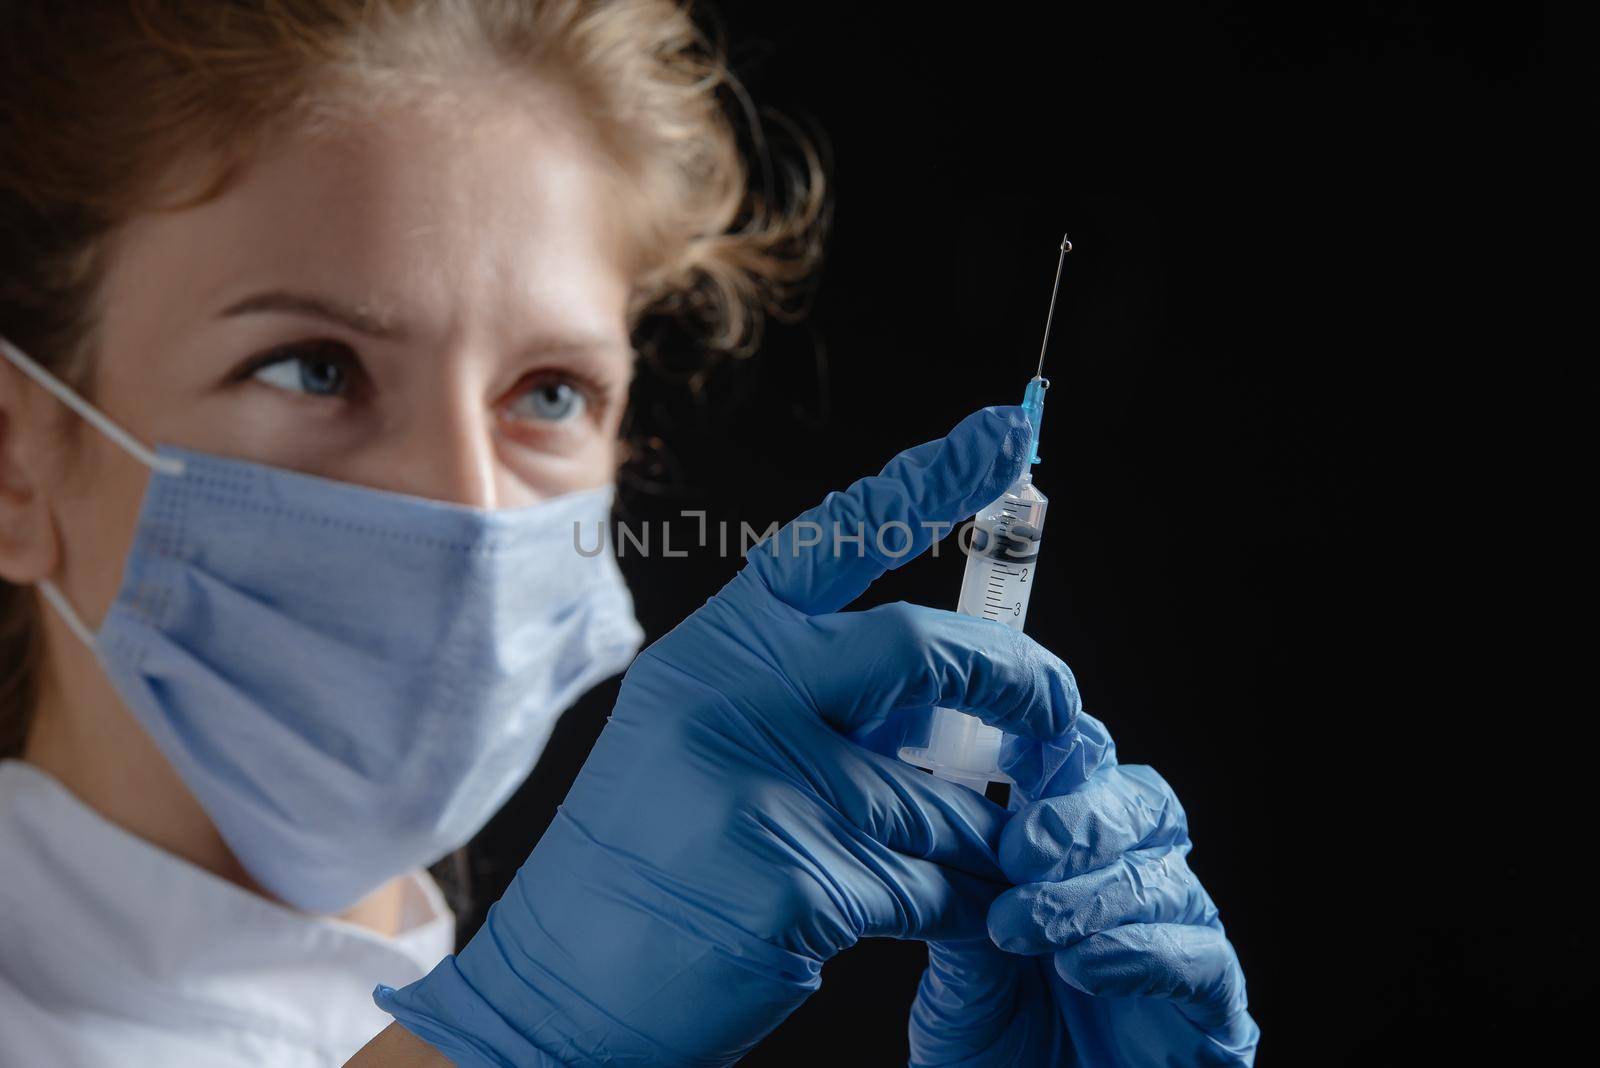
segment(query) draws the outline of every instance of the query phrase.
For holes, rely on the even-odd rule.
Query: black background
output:
[[[1189,860],[1216,900],[1246,972],[1265,1064],[1382,1063],[1445,1055],[1529,1054],[1586,993],[1542,966],[1566,936],[1520,896],[1539,859],[1508,829],[1530,821],[1505,773],[1521,752],[1504,665],[1511,640],[1477,552],[1514,510],[1501,417],[1526,376],[1517,370],[1548,226],[1548,34],[1538,7],[1440,4],[922,5],[809,0],[806,4],[722,3],[715,12],[752,98],[826,140],[836,215],[813,308],[801,323],[771,323],[758,356],[722,365],[699,392],[648,371],[636,387],[637,433],[662,439],[661,469],[623,493],[623,518],[635,524],[703,507],[712,522],[781,522],[985,404],[1017,403],[1037,355],[1060,233],[1073,237],[1047,370],[1052,380],[1037,479],[1053,501],[1028,632],[1073,665],[1089,708],[1112,729],[1122,761],[1154,764],[1184,800],[1196,846]],[[905,1063],[905,1017],[925,955],[917,943],[865,942],[827,965],[823,989],[744,1063]],[[566,716],[532,779],[473,846],[481,898],[497,897],[563,797],[616,696],[613,680]],[[681,559],[624,559],[641,618],[654,639],[713,594],[740,562],[703,549]],[[899,599],[953,608],[963,559],[949,550],[884,578],[862,604]],[[681,366],[696,362],[692,344],[667,334],[664,349]]]

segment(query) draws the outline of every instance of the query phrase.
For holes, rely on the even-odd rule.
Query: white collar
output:
[[[154,846],[107,821],[40,768],[18,760],[0,760],[0,975],[7,975],[42,1008],[140,1014],[143,1000],[156,1020],[178,1011],[229,1027],[286,1029],[313,1039],[346,1026],[354,1004],[369,1001],[374,983],[409,983],[453,950],[454,919],[433,880],[420,871],[406,877],[408,927],[393,939],[340,919],[301,913],[237,886]]]

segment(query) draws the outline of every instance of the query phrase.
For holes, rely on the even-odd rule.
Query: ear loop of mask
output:
[[[160,455],[140,442],[96,407],[85,400],[58,378],[4,338],[0,336],[0,353],[41,387],[97,429],[118,446],[159,475],[179,476],[184,473],[184,462],[179,458]],[[92,650],[96,648],[95,634],[85,623],[51,579],[44,579],[36,583],[41,594],[72,632]]]

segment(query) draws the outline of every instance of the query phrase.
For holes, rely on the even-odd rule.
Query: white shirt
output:
[[[263,1068],[340,1065],[392,1020],[370,1000],[375,983],[401,986],[422,976],[454,947],[454,918],[433,880],[420,870],[406,878],[402,933],[392,939],[342,920],[299,913],[237,886],[131,835],[92,811],[45,771],[19,760],[0,760],[0,1067],[129,1066]]]

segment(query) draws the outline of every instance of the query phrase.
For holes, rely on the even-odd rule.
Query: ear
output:
[[[44,460],[54,454],[47,437],[56,430],[46,403],[42,403],[38,389],[7,361],[0,361],[0,578],[18,585],[30,585],[53,574],[59,562],[59,547],[55,526],[42,487],[48,483]]]

